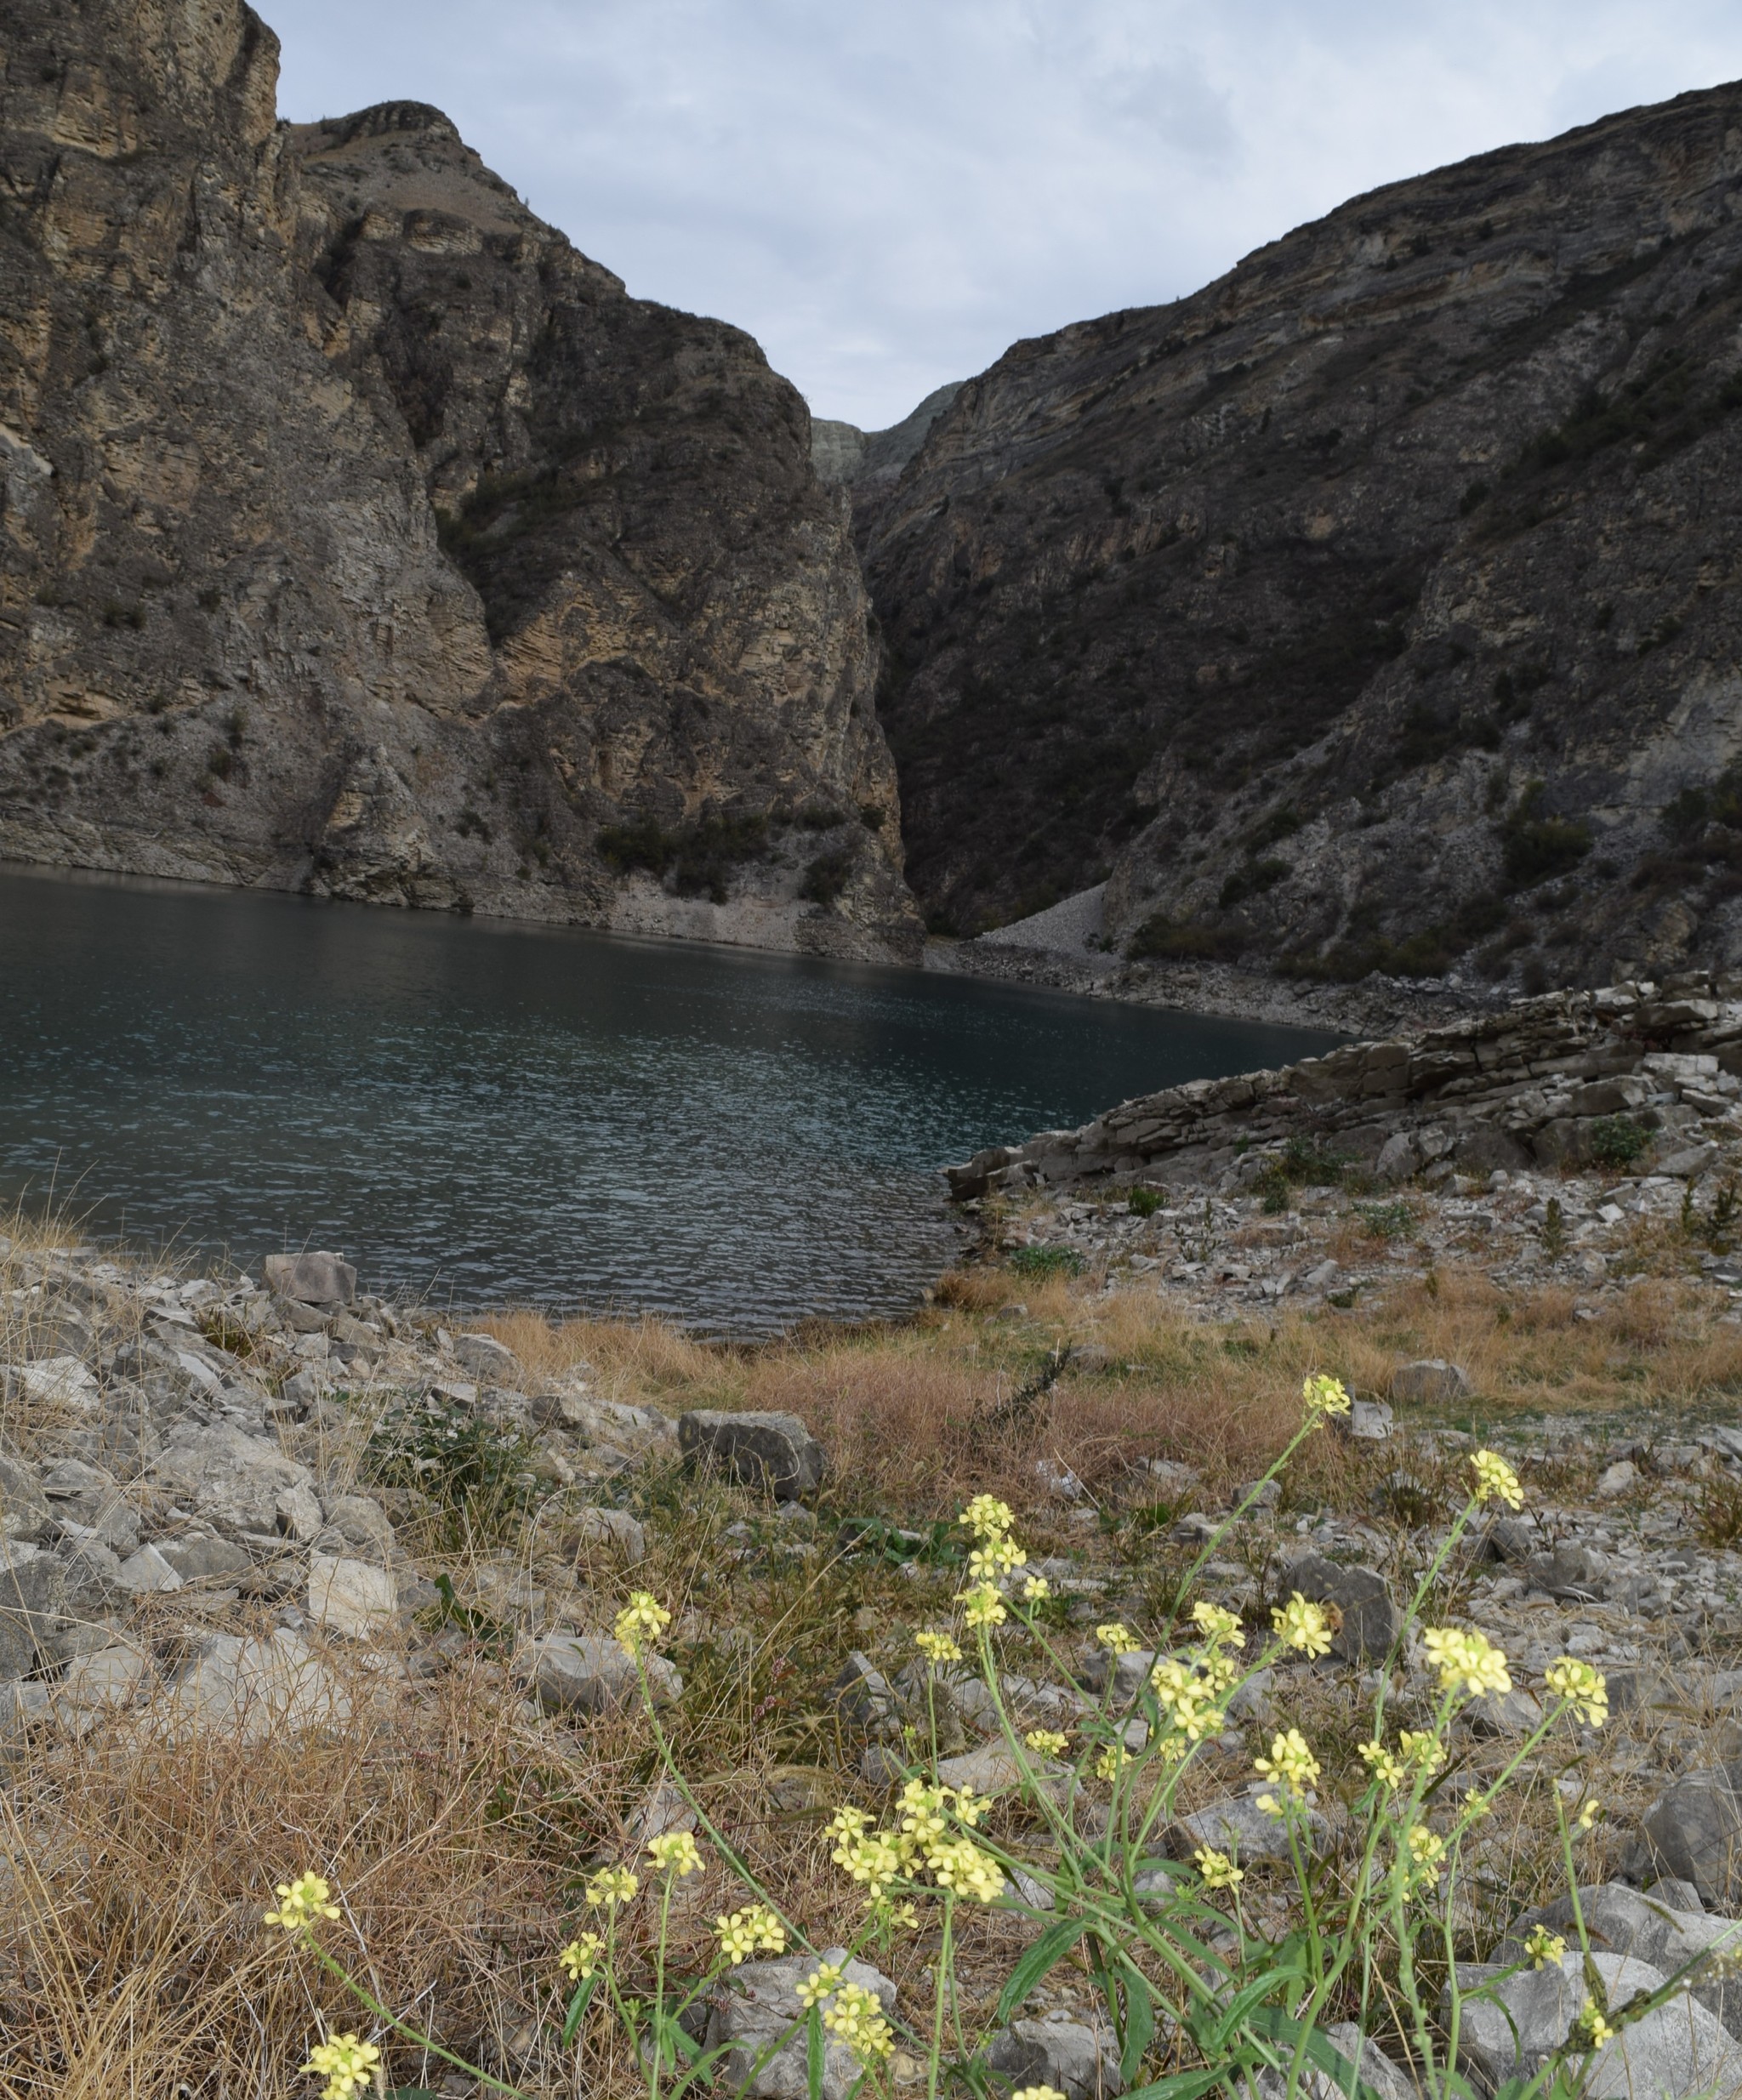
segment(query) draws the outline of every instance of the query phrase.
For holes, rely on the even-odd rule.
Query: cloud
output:
[[[874,7],[795,0],[265,0],[285,50],[280,106],[301,119],[404,96],[436,102],[532,207],[645,295],[749,328],[820,413],[880,428],[942,382],[985,368],[1010,343],[1102,311],[1178,297],[1221,273],[1246,252],[1358,193],[1437,165],[1742,73],[1742,14],[1726,0],[1540,0],[1527,9],[1495,0],[1223,0],[1213,9],[1180,0],[881,0]]]

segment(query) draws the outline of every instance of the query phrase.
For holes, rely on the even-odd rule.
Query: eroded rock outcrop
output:
[[[867,955],[913,953],[919,928],[901,876],[893,773],[872,706],[878,659],[842,492],[817,481],[805,405],[740,331],[642,302],[530,213],[427,105],[394,102],[315,126],[276,121],[276,41],[238,0],[185,14],[158,6],[57,9],[31,0],[13,14],[0,125],[0,851],[19,857]]]

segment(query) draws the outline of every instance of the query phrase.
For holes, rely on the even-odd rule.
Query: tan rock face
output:
[[[276,40],[235,0],[196,10],[23,0],[0,103],[0,852],[31,858],[606,925],[629,909],[636,925],[850,953],[912,953],[919,926],[902,879],[893,771],[875,717],[876,648],[841,493],[817,482],[804,404],[742,333],[641,302],[527,211],[433,109],[395,103],[316,127],[275,123]]]
[[[965,930],[1016,917],[1109,875],[1107,929],[1122,944],[1147,924],[1153,953],[1288,962],[1307,971],[1434,968],[1481,955],[1485,974],[1601,982],[1614,971],[1728,962],[1742,946],[1731,863],[1742,856],[1742,813],[1714,788],[1742,752],[1737,588],[1742,90],[1732,85],[1620,116],[1545,145],[1506,150],[1361,198],[1255,253],[1193,299],[1113,315],[1018,345],[957,396],[896,487],[857,490],[867,570],[891,654],[882,710],[900,764],[911,877],[924,904]],[[1671,835],[1660,812],[1688,788],[1707,798]]]

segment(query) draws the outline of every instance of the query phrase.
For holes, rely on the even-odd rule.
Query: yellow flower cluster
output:
[[[1493,1693],[1506,1693],[1512,1688],[1505,1654],[1478,1631],[1447,1628],[1431,1628],[1425,1630],[1424,1642],[1429,1658],[1438,1671],[1442,1691],[1461,1699],[1472,1699]]]
[[[808,2010],[827,1997],[839,1987],[843,1980],[843,1965],[822,1962],[809,1976],[800,1980],[796,1988],[796,1994],[801,2006]]]
[[[1515,1511],[1523,1508],[1525,1498],[1518,1477],[1511,1466],[1496,1453],[1483,1448],[1474,1454],[1470,1462],[1476,1476],[1475,1497],[1480,1504],[1497,1500]]]
[[[1007,1616],[1005,1604],[996,1588],[991,1583],[983,1583],[959,1594],[957,1602],[962,1605],[964,1622],[971,1629],[989,1628],[1003,1623]]]
[[[573,1981],[579,1982],[590,1978],[601,1965],[606,1951],[606,1941],[598,1934],[590,1931],[579,1935],[559,1951],[556,1961]]]
[[[1005,1536],[988,1537],[982,1545],[971,1551],[968,1560],[969,1574],[976,1582],[994,1582],[1026,1562],[1027,1551],[1011,1538]]]
[[[915,1635],[915,1646],[922,1655],[935,1666],[961,1661],[962,1651],[951,1635],[939,1630],[925,1630]]]
[[[703,1863],[693,1836],[686,1830],[663,1834],[648,1840],[647,1851],[656,1870],[682,1877],[702,1870]]]
[[[584,1894],[587,1901],[591,1906],[612,1909],[633,1901],[639,1889],[639,1879],[633,1871],[625,1867],[607,1867],[595,1873],[585,1884]]]
[[[1043,2084],[1018,2088],[1011,2096],[1011,2100],[1067,2100],[1064,2094],[1048,2086]]]
[[[891,1831],[875,1828],[865,1811],[851,1806],[839,1810],[826,1830],[837,1841],[831,1856],[852,1880],[866,1888],[870,1902],[880,1915],[897,1915],[885,1904],[889,1890],[898,1879],[929,1874],[938,1887],[989,1904],[1003,1892],[1005,1877],[995,1862],[967,1836],[952,1835],[952,1824],[972,1830],[984,1816],[990,1802],[967,1786],[957,1790],[914,1779],[906,1782],[897,1806],[897,1828]]]
[[[1272,1609],[1272,1626],[1284,1644],[1313,1658],[1329,1654],[1331,1643],[1330,1626],[1323,1608],[1295,1591],[1286,1605]]]
[[[754,1904],[716,1919],[714,1930],[725,1957],[735,1966],[759,1950],[778,1955],[786,1948],[786,1929],[777,1915],[766,1905]]]
[[[1560,1964],[1568,1949],[1564,1937],[1550,1932],[1545,1926],[1539,1924],[1533,1926],[1525,1941],[1525,1951],[1537,1970]]]
[[[1361,1744],[1358,1755],[1375,1777],[1386,1788],[1394,1790],[1402,1788],[1408,1777],[1408,1769],[1404,1763],[1386,1749],[1380,1739],[1375,1739]]]
[[[1446,1762],[1446,1752],[1437,1737],[1430,1731],[1414,1732],[1401,1731],[1399,1739],[1400,1747],[1405,1760],[1432,1772],[1438,1769]]]
[[[671,1621],[671,1613],[647,1591],[635,1591],[616,1619],[613,1630],[616,1639],[630,1656],[638,1659],[658,1642]]]
[[[1136,1651],[1141,1644],[1122,1622],[1108,1622],[1095,1627],[1095,1637],[1099,1644],[1115,1657]]]
[[[311,1931],[318,1922],[336,1921],[342,1914],[331,1901],[332,1892],[328,1883],[318,1875],[305,1872],[289,1883],[276,1885],[280,1909],[264,1914],[263,1922],[292,1933]]]
[[[1589,1664],[1571,1657],[1563,1657],[1551,1665],[1545,1676],[1546,1687],[1552,1699],[1567,1703],[1577,1718],[1591,1725],[1602,1727],[1608,1719],[1608,1704],[1605,1676]]]
[[[1220,1732],[1225,1716],[1221,1699],[1238,1674],[1229,1658],[1210,1657],[1206,1661],[1223,1665],[1221,1669],[1206,1668],[1204,1664],[1170,1659],[1157,1664],[1150,1673],[1150,1683],[1167,1731],[1195,1744],[1210,1733]]]
[[[1620,2029],[1609,2023],[1594,2002],[1588,2002],[1575,2022],[1574,2032],[1589,2050],[1599,2049],[1616,2036]]]
[[[1403,1731],[1399,1739],[1400,1756],[1391,1753],[1377,1738],[1359,1745],[1359,1756],[1381,1784],[1393,1790],[1402,1788],[1409,1780],[1412,1769],[1436,1770],[1446,1760],[1443,1749],[1432,1733]]]
[[[1320,1777],[1321,1767],[1298,1728],[1292,1727],[1274,1736],[1269,1756],[1255,1759],[1255,1768],[1261,1776],[1279,1785],[1290,1796],[1297,1798]]]
[[[1417,1892],[1436,1881],[1447,1851],[1444,1839],[1423,1824],[1410,1826],[1406,1839],[1406,1882],[1412,1892]]]
[[[964,1527],[982,1539],[995,1538],[1008,1534],[1014,1523],[1014,1514],[1007,1505],[989,1494],[982,1494],[975,1496],[961,1513],[960,1521]]]
[[[321,2100],[352,2100],[352,2097],[374,2083],[374,2071],[382,2054],[377,2045],[361,2040],[354,2032],[347,2032],[312,2048],[309,2062],[303,2067],[305,2074],[327,2078]]]
[[[882,2011],[880,2003],[874,1993],[856,1983],[842,1983],[822,2013],[823,2025],[862,2063],[868,2064],[891,2055],[894,2046],[894,2034]]]
[[[1244,1881],[1244,1871],[1236,1867],[1229,1856],[1208,1846],[1196,1848],[1193,1855],[1205,1888],[1211,1890],[1232,1890]]]
[[[1238,1614],[1226,1608],[1201,1600],[1193,1606],[1191,1618],[1210,1643],[1238,1648],[1244,1646],[1244,1636]]]
[[[1050,1582],[1044,1576],[1031,1575],[1025,1578],[1022,1586],[1022,1594],[1025,1601],[1031,1603],[1038,1602],[1050,1597],[1052,1594]]]
[[[1303,1385],[1302,1401],[1307,1420],[1314,1423],[1326,1417],[1346,1415],[1351,1412],[1352,1398],[1341,1381],[1325,1374],[1307,1377]]]
[[[1069,1737],[1063,1732],[1038,1728],[1028,1731],[1023,1739],[1026,1747],[1039,1756],[1056,1758],[1064,1756],[1068,1747]]]
[[[1093,1770],[1096,1778],[1106,1782],[1115,1782],[1131,1761],[1130,1755],[1122,1744],[1113,1744],[1104,1748],[1096,1761]]]

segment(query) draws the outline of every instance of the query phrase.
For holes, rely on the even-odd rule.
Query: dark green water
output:
[[[938,1170],[982,1146],[1077,1122],[1128,1096],[1189,1078],[1272,1065],[1325,1045],[1327,1036],[1119,1006],[921,973],[177,885],[139,885],[0,870],[0,1192],[70,1196],[92,1232],[228,1251],[242,1262],[299,1244],[343,1249],[373,1289],[422,1290],[440,1302],[652,1309],[709,1331],[766,1332],[803,1317],[880,1315],[909,1307],[956,1245]]]

